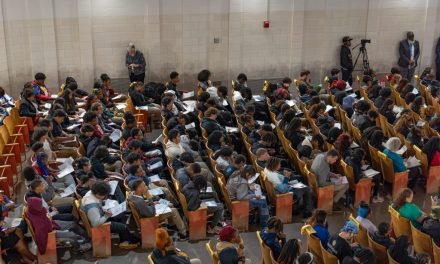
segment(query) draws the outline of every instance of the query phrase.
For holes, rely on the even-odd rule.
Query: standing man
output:
[[[342,40],[343,44],[341,47],[340,56],[340,62],[342,74],[342,80],[343,80],[349,83],[351,87],[353,81],[352,77],[353,67],[353,62],[350,48],[351,46],[351,42],[352,38],[348,36],[344,36]]]
[[[135,46],[133,43],[129,43],[127,50],[126,59],[126,65],[128,69],[130,82],[140,82],[144,83],[146,62],[143,53],[135,48]]]
[[[420,53],[419,42],[416,40],[414,40],[414,33],[410,31],[407,34],[407,39],[400,42],[399,47],[399,55],[400,55],[398,63],[400,67],[402,77],[408,79],[410,83],[414,75],[415,69],[417,66],[417,61],[419,57]]]

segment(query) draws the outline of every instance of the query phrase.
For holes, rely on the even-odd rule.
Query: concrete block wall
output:
[[[143,52],[148,62],[147,81],[167,81],[169,72],[176,70],[180,72],[186,86],[194,86],[197,73],[206,67],[212,71],[214,80],[231,80],[240,72],[246,72],[251,79],[297,77],[300,70],[306,68],[312,71],[312,81],[319,82],[332,67],[338,67],[340,42],[344,35],[354,36],[353,44],[359,43],[361,38],[372,38],[372,43],[367,45],[372,67],[380,72],[386,72],[396,63],[398,42],[405,37],[405,31],[413,30],[422,46],[422,52],[419,64],[423,67],[431,64],[435,58],[434,49],[440,35],[440,0],[231,0],[2,0],[0,6],[0,83],[13,97],[18,95],[26,81],[30,81],[37,71],[46,72],[48,85],[56,91],[67,76],[74,76],[82,88],[91,89],[94,79],[104,72],[115,78],[126,78],[125,57],[127,43],[132,42]],[[264,29],[262,24],[265,19],[270,20],[270,28]],[[220,43],[214,43],[214,38],[218,38]]]

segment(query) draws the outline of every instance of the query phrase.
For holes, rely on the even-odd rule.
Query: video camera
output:
[[[364,45],[367,43],[371,43],[371,39],[361,39],[361,44]]]

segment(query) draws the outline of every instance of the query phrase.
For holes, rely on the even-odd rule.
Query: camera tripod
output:
[[[365,42],[362,42],[360,43],[351,49],[353,50],[359,46],[359,51],[356,57],[353,67],[354,70],[356,66],[361,54],[362,54],[363,71],[366,72],[366,71],[370,71],[370,67],[369,62],[368,55],[366,47]]]

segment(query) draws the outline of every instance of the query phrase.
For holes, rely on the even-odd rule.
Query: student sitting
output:
[[[388,253],[397,263],[404,264],[416,264],[415,258],[409,255],[409,253],[408,249],[410,245],[410,242],[408,237],[404,235],[400,235],[402,236],[397,237],[394,245],[390,246]]]
[[[244,244],[243,240],[240,236],[238,230],[229,225],[224,227],[220,232],[218,241],[216,245],[216,249],[219,259],[220,263],[247,264],[251,263],[250,259],[246,259],[244,253]]]
[[[324,144],[324,140],[320,134],[317,134],[312,136],[312,141],[307,138],[306,138],[298,145],[297,149],[299,158],[308,164],[311,165],[316,155],[323,152]]]
[[[387,118],[388,123],[393,124],[395,124],[394,123],[396,119],[396,114],[393,112],[394,104],[393,100],[389,98],[387,98],[382,105],[379,112],[384,116]]]
[[[222,132],[220,131],[214,131],[209,135],[207,143],[208,143],[208,148],[215,152],[219,150],[226,145],[225,142],[225,138]]]
[[[223,132],[221,133],[226,134],[226,131],[224,127],[220,125],[217,119],[220,113],[219,110],[213,107],[209,107],[204,114],[204,116],[201,121],[201,126],[205,129],[208,136],[213,132],[217,130]]]
[[[356,219],[360,224],[360,225],[366,229],[368,233],[373,234],[377,231],[377,227],[367,218],[371,215],[371,209],[368,203],[361,201],[359,205],[358,214],[358,215],[356,218]]]
[[[378,229],[375,233],[370,234],[372,239],[377,243],[382,245],[383,246],[387,249],[395,243],[395,242],[394,238],[390,236],[392,231],[392,229],[390,223],[386,222],[382,222],[378,225]]]
[[[373,251],[367,248],[363,248],[355,251],[353,257],[349,256],[345,257],[342,263],[343,264],[370,264],[377,263],[376,260],[376,256]]]
[[[312,205],[310,190],[311,189],[307,186],[299,188],[295,188],[289,185],[289,181],[290,179],[294,180],[292,176],[292,171],[284,169],[282,174],[279,172],[281,168],[281,160],[273,156],[267,163],[264,172],[266,174],[267,178],[272,184],[276,192],[281,194],[289,192],[293,192],[295,203],[304,208],[303,217],[306,218],[310,216],[313,210]],[[298,178],[294,178],[299,182],[302,181]]]
[[[40,73],[40,72],[35,74],[35,78],[32,82],[32,86],[34,94],[38,101],[43,101],[52,100],[51,95],[49,91],[46,87],[45,82],[46,77],[44,73]]]
[[[152,117],[152,120],[156,121],[161,118],[160,117],[160,106],[156,104],[152,103],[155,101],[151,98],[148,98],[143,94],[145,89],[144,84],[141,82],[134,82],[130,84],[129,93],[135,107],[139,107],[148,106],[148,114],[151,119]]]
[[[411,221],[415,228],[421,229],[423,221],[428,217],[424,212],[420,210],[418,206],[413,203],[413,196],[414,194],[412,190],[408,188],[405,188],[400,191],[396,199],[394,200],[393,205],[394,209],[398,211],[401,216],[406,218]]]
[[[286,242],[286,235],[283,231],[283,224],[280,219],[279,219],[275,217],[270,217],[267,223],[267,229],[262,230],[260,234],[261,238],[266,246],[267,246],[271,249],[274,259],[278,259],[282,250],[282,249]]]
[[[424,146],[423,151],[427,155],[428,161],[429,166],[440,166],[440,137],[436,136],[434,136],[429,139]]]
[[[174,245],[173,240],[168,234],[166,230],[162,228],[158,228],[155,232],[156,236],[155,243],[155,247],[151,253],[152,259],[154,263],[165,263],[188,264],[201,264],[201,261],[198,259],[190,259],[187,254],[178,249]]]
[[[117,156],[111,156],[109,152],[107,147],[101,145],[96,148],[94,154],[90,159],[92,166],[92,170],[95,176],[100,179],[103,179],[114,176],[119,177],[124,177],[120,172],[121,172],[122,163]]]
[[[65,245],[69,244],[73,245],[75,251],[85,252],[91,249],[90,239],[87,235],[87,233],[74,222],[55,221],[49,217],[48,210],[43,206],[42,199],[37,197],[31,197],[27,199],[27,207],[26,216],[33,228],[35,235],[35,241],[40,254],[45,254],[47,245],[48,235],[51,231],[56,231],[56,236],[57,244],[62,240]]]
[[[128,199],[133,202],[136,208],[138,213],[141,218],[147,217],[152,217],[156,216],[156,212],[155,205],[158,201],[158,197],[152,196],[149,192],[148,188],[144,181],[138,179],[133,181],[130,186],[132,191],[130,194]],[[171,203],[171,212],[164,214],[159,215],[159,220],[162,221],[167,220],[170,226],[176,226],[179,233],[179,238],[182,242],[187,239],[187,230],[186,226],[181,217],[177,209],[173,207]]]
[[[102,207],[103,200],[110,194],[111,189],[109,184],[105,182],[99,181],[93,185],[91,190],[82,198],[81,205],[82,210],[86,213],[88,219],[92,227],[97,227],[101,225],[110,220],[110,232],[119,234],[119,247],[123,249],[130,250],[137,248],[139,239],[138,239],[131,234],[127,226],[124,222],[123,215],[118,215],[116,219],[112,215],[110,211],[104,211]]]
[[[35,95],[32,90],[25,90],[23,94],[21,103],[19,107],[19,113],[21,117],[31,117],[33,121],[34,125],[38,123],[39,116],[40,118],[43,114],[37,110],[37,106],[34,102],[35,98]]]
[[[327,245],[330,237],[330,234],[328,230],[327,213],[325,210],[320,209],[316,209],[313,213],[311,217],[307,220],[307,224],[312,226],[315,231],[314,235],[319,238],[320,241],[324,248],[327,249]]]
[[[187,202],[187,207],[188,211],[195,211],[201,207],[207,207],[203,200],[204,194],[203,196],[202,191],[205,191],[207,187],[207,182],[204,176],[198,175],[193,178],[188,184],[183,187],[181,191],[186,198]],[[210,234],[218,233],[221,229],[217,226],[223,218],[223,205],[215,201],[217,205],[215,206],[208,206],[207,208],[208,214],[212,213],[214,214],[211,223],[208,227],[207,233]]]
[[[249,200],[249,206],[251,209],[258,208],[260,225],[263,230],[266,226],[266,223],[269,217],[269,211],[267,206],[267,202],[265,198],[261,196],[261,188],[258,184],[252,183],[250,185],[247,181],[255,175],[255,171],[252,166],[246,165],[241,172],[239,171],[234,172],[228,180],[226,186],[231,200],[238,200],[240,201],[245,200]],[[257,194],[257,190],[259,191]]]
[[[351,221],[347,221],[344,226],[339,233],[337,233],[331,236],[328,243],[328,251],[335,255],[341,263],[345,257],[353,257],[355,249],[359,247],[358,243],[354,242],[354,237],[358,232],[359,230],[355,223]]]

